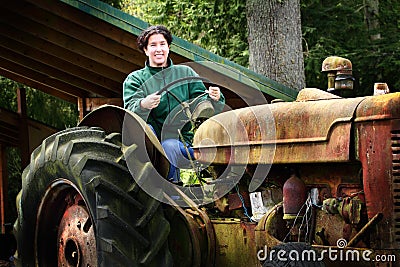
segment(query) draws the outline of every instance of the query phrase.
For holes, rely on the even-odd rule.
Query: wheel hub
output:
[[[96,247],[95,237],[93,224],[85,207],[75,204],[66,209],[60,223],[58,233],[58,266],[74,267],[78,267],[82,266],[87,267],[93,267],[97,266]]]

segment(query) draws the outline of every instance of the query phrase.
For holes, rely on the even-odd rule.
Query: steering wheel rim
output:
[[[164,92],[167,92],[169,88],[178,83],[183,81],[190,80],[198,80],[209,83],[213,83],[210,80],[204,77],[198,76],[189,76],[181,78],[180,78],[166,85],[160,90],[155,94],[160,95]]]
[[[175,94],[170,91],[167,90],[172,87],[172,86],[184,81],[191,80],[196,80],[212,84],[215,84],[206,78],[201,76],[188,76],[181,78],[177,79],[166,85],[160,90],[155,94],[160,95],[165,92],[171,94],[176,100],[180,105],[181,107],[180,111],[176,112],[173,117],[168,121],[173,122],[174,122],[181,113],[184,113],[188,120],[186,121],[188,122],[190,121],[193,125],[193,120],[191,114],[192,116],[190,109],[191,105],[196,102],[202,97],[206,95],[207,93],[205,92],[195,97],[193,100],[189,101],[183,101],[178,98]]]

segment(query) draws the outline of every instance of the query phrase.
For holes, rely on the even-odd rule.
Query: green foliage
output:
[[[78,121],[78,112],[77,105],[62,100],[52,96],[46,94],[38,90],[30,88],[26,88],[27,100],[27,112],[28,117],[46,124],[58,129],[63,129],[71,127],[76,126]],[[53,114],[50,117],[49,114]]]
[[[16,112],[18,108],[17,99],[17,88],[23,88],[26,90],[27,116],[30,118],[60,130],[70,127],[76,126],[78,121],[78,114],[77,105],[62,100],[42,92],[42,91],[34,89],[0,76],[0,95],[2,96],[0,99],[0,107]]]
[[[189,41],[202,47],[214,53],[227,58],[235,62],[244,66],[248,66],[248,49],[246,24],[245,1],[235,0],[216,0],[218,1],[202,0],[183,1],[179,0],[167,0],[163,1],[157,0],[152,1],[138,0],[123,0],[123,10],[153,25],[162,24],[168,27],[174,35]]]
[[[0,96],[1,94],[0,101],[0,107],[16,112],[18,107],[17,106],[17,98],[16,89],[14,89],[21,85],[18,84],[18,83],[8,79],[0,76]]]
[[[8,221],[6,222],[14,222],[17,217],[17,212],[15,200],[18,193],[21,189],[21,177],[22,173],[21,162],[20,151],[16,148],[8,147],[6,150],[7,158],[7,162],[8,184],[8,201],[9,199],[8,206],[9,206],[8,211],[7,217]]]
[[[190,169],[180,169],[180,175],[181,181],[182,181],[184,185],[188,185],[199,184],[199,183],[196,172],[194,170]]]
[[[377,43],[370,40],[364,17],[364,9],[363,0],[344,0],[325,1],[307,0],[302,2],[302,24],[304,41],[303,45],[305,52],[304,57],[305,61],[306,81],[308,87],[326,88],[327,82],[325,74],[321,73],[321,63],[327,56],[334,55],[341,56],[350,59],[353,64],[353,74],[356,79],[355,95],[371,95],[374,82],[387,82],[391,91],[400,91],[400,81],[396,76],[400,60],[399,54],[400,44],[399,22],[400,18],[398,12],[400,5],[397,1],[380,1],[380,14],[379,19],[382,38]]]

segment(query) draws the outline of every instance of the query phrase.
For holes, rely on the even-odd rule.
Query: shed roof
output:
[[[90,98],[94,97],[113,98],[122,98],[122,83],[128,73],[132,71],[143,67],[146,57],[136,46],[136,36],[150,24],[97,0],[61,0],[57,1],[39,0],[16,0],[12,1],[0,1],[0,75],[9,78],[76,104],[77,98]],[[252,97],[248,93],[250,88],[261,90],[270,99],[279,98],[290,101],[296,98],[297,91],[287,87],[175,36],[170,55],[175,64],[187,62],[212,62],[220,64],[207,64],[199,67],[198,72],[211,80],[223,81],[223,85],[242,92],[242,97]],[[220,66],[230,67],[229,72]]]

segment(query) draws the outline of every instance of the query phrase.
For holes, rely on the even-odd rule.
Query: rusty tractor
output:
[[[85,117],[77,127],[64,130],[49,137],[32,153],[30,165],[24,170],[22,189],[17,199],[19,215],[14,227],[18,245],[16,260],[17,266],[225,266],[400,266],[400,93],[390,93],[373,96],[346,98],[338,96],[339,90],[352,88],[351,63],[344,59],[330,58],[323,64],[323,70],[328,72],[330,90],[302,89],[294,102],[275,101],[270,104],[252,106],[224,112],[203,120],[195,132],[194,143],[197,184],[186,186],[171,185],[165,179],[169,166],[159,141],[143,120],[131,112],[115,106],[102,106]]]

